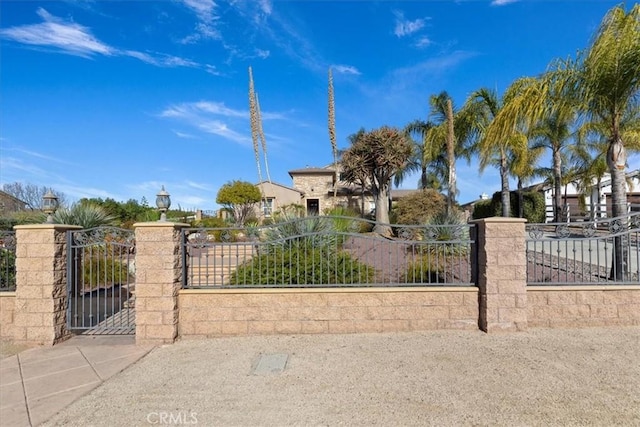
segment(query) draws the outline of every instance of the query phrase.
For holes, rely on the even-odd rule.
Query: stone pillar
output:
[[[526,260],[525,225],[526,219],[494,217],[473,221],[477,226],[477,278],[479,290],[479,328],[486,332],[513,331],[522,331],[527,329]]]
[[[174,342],[178,334],[178,294],[181,287],[182,261],[181,263],[180,241],[181,229],[189,224],[165,222],[134,223],[136,244],[136,288],[135,292],[136,330],[136,343],[143,345],[151,344],[155,345]]]
[[[67,230],[82,229],[76,226],[53,224],[38,224],[34,225],[22,225],[14,227],[16,232],[16,290],[14,328],[14,340],[25,344],[52,345],[69,337],[66,327],[67,283]]]

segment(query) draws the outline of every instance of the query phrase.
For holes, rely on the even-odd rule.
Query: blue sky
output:
[[[459,106],[472,91],[484,86],[503,91],[515,78],[540,74],[553,59],[571,55],[587,46],[606,11],[619,2],[602,0],[580,1],[425,1],[168,0],[162,1],[8,1],[0,2],[0,184],[18,181],[49,186],[65,193],[71,200],[87,197],[154,200],[162,184],[172,196],[173,207],[216,209],[215,196],[221,185],[234,178],[258,182],[248,118],[248,66],[252,67],[263,118],[271,180],[291,186],[288,170],[329,164],[332,160],[327,128],[327,70],[333,68],[338,146],[346,148],[348,136],[360,128],[371,129],[384,125],[401,127],[415,119],[428,117],[428,96],[447,90]],[[479,175],[476,161],[468,165],[462,161],[458,163],[460,203],[499,189],[498,172],[489,168]],[[417,178],[411,177],[401,187],[416,188]],[[631,170],[640,167],[637,155],[630,160]]]

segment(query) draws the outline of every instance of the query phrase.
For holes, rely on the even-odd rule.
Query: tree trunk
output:
[[[388,185],[381,185],[377,191],[374,191],[375,206],[376,212],[375,218],[376,224],[373,229],[373,232],[386,237],[392,237],[392,230],[389,224],[390,220],[389,219],[388,200],[389,190]]]
[[[422,190],[426,189],[427,187],[427,168],[423,166],[421,168],[421,174],[420,185]]]
[[[448,190],[447,213],[451,213],[455,200],[457,190],[456,187],[455,153],[455,137],[454,120],[452,102],[450,98],[447,98],[447,113],[446,111],[448,127],[447,138],[447,148],[448,170],[449,175],[448,178]]]
[[[607,155],[607,162],[611,176],[612,215],[619,223],[621,232],[627,229],[627,202],[625,172],[626,158],[626,150],[621,140],[618,136],[610,143]],[[614,245],[610,278],[617,281],[622,281],[626,280],[628,267],[627,262],[628,249],[626,243],[628,236],[622,235],[614,236]]]
[[[524,216],[524,209],[523,188],[522,180],[518,179],[517,185],[518,189],[518,214],[519,218],[523,218]]]
[[[553,154],[553,163],[554,185],[555,189],[554,200],[554,222],[562,222],[562,166],[562,162],[560,152],[558,149],[554,149]]]
[[[510,217],[510,202],[509,185],[508,176],[507,159],[505,154],[501,153],[500,166],[501,182],[502,186],[501,190],[502,212],[502,217]]]

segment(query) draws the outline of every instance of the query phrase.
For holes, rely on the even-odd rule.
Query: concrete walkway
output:
[[[134,336],[77,336],[59,345],[52,347],[33,348],[0,360],[0,426],[36,426],[47,420],[73,402],[137,361],[153,348],[148,346],[136,346]]]

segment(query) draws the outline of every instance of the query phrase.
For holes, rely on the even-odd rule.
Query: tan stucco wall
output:
[[[293,187],[304,192],[304,197],[301,203],[306,207],[306,199],[319,199],[319,212],[321,215],[326,213],[337,206],[346,206],[359,211],[361,206],[361,199],[359,195],[355,195],[350,197],[343,195],[338,195],[334,198],[332,193],[333,187],[333,175],[315,174],[303,175],[297,174],[293,176]],[[370,206],[373,200],[370,196],[365,196],[365,213],[370,212]],[[344,187],[349,184],[340,181],[339,187]]]
[[[264,197],[269,198],[274,198],[273,212],[277,211],[280,207],[293,204],[303,204],[302,194],[298,191],[268,182],[264,182],[258,185]],[[256,212],[258,217],[262,216],[261,204],[256,205]]]
[[[182,338],[202,338],[229,335],[347,333],[409,331],[444,329],[459,329],[476,330],[478,326],[478,288],[464,288],[440,288],[300,289],[181,290],[179,297],[180,314],[179,321],[179,333]]]
[[[528,286],[527,291],[527,315],[529,327],[579,327],[625,325],[640,325],[640,286],[620,286],[609,285],[605,286]]]
[[[0,292],[0,338],[3,339],[14,340],[14,333],[13,329],[14,325],[15,301],[15,292]]]

